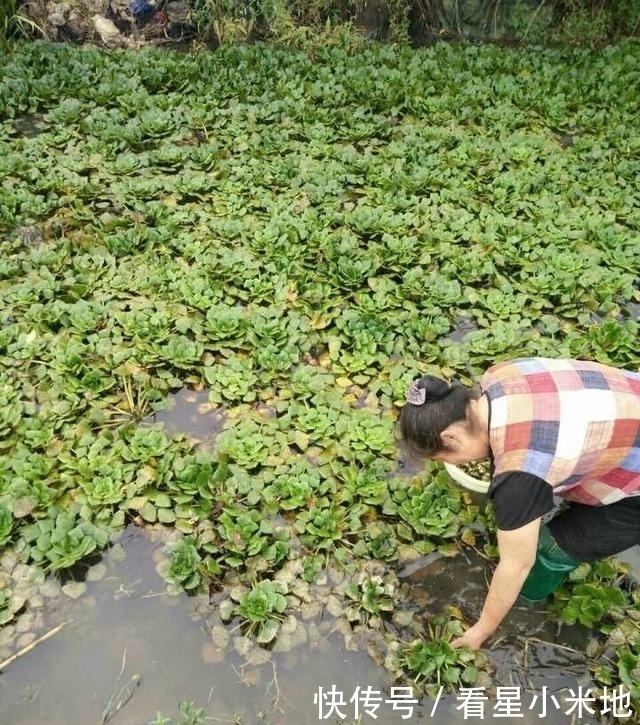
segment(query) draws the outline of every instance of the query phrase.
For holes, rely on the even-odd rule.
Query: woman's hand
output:
[[[478,621],[463,634],[452,642],[453,647],[468,646],[477,650],[496,629],[512,607],[535,560],[541,519],[538,518],[518,529],[506,531],[498,530],[497,536],[500,560],[494,572],[486,599]]]
[[[481,629],[477,623],[469,628],[464,634],[452,641],[451,645],[455,648],[466,646],[470,647],[473,649],[479,649],[487,638],[488,634]]]

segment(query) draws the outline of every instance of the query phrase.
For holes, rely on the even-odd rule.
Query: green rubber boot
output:
[[[521,590],[521,596],[530,601],[539,601],[544,599],[563,583],[569,573],[578,566],[580,562],[560,548],[553,537],[547,526],[543,524],[540,529],[536,560]]]

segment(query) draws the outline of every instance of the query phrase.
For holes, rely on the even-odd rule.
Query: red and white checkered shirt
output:
[[[564,359],[524,358],[498,364],[490,368],[482,378],[481,387],[490,403],[490,445],[494,462],[493,476],[518,471],[530,473],[548,482],[554,489],[554,493],[570,500],[592,505],[610,504],[629,496],[640,495],[640,374],[591,362]]]

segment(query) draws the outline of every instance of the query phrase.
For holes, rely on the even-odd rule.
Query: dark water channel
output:
[[[459,697],[451,694],[437,701],[421,697],[410,716],[386,703],[392,683],[386,670],[363,651],[347,651],[342,637],[332,632],[321,614],[311,624],[317,633],[287,652],[264,650],[262,658],[223,648],[215,634],[224,628],[217,615],[217,603],[206,596],[171,595],[155,568],[162,560],[166,536],[161,529],[128,527],[118,542],[87,570],[84,581],[62,590],[54,584],[41,603],[37,620],[20,618],[0,631],[0,661],[8,656],[9,636],[36,629],[36,637],[66,622],[63,628],[0,671],[0,725],[98,725],[106,721],[114,725],[141,725],[154,722],[158,712],[177,724],[179,703],[189,701],[206,712],[205,722],[244,725],[303,725],[314,722],[399,724],[431,720],[447,725],[480,718],[466,717]],[[581,630],[557,630],[545,620],[543,607],[517,607],[489,654],[495,669],[494,684],[521,688],[521,717],[494,716],[495,699],[485,702],[483,721],[558,724],[594,721],[586,715],[579,720],[567,713],[562,693],[589,684],[587,666],[576,648],[583,646],[586,634]],[[446,604],[458,604],[471,614],[479,611],[486,588],[483,561],[460,556],[454,559],[422,560],[401,572],[414,606],[431,609]],[[200,440],[220,430],[221,413],[207,407],[205,393],[180,393],[170,410],[157,414],[155,419]],[[358,719],[351,697],[369,687],[382,695],[376,718],[362,711]],[[321,688],[327,693],[334,686],[346,703],[331,713],[313,700]],[[547,693],[555,693],[561,709],[548,702],[542,718],[544,687]]]

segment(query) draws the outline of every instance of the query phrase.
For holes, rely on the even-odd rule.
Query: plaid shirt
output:
[[[490,444],[494,465],[493,476],[516,471],[528,472],[548,482],[554,489],[554,494],[589,505],[609,504],[629,496],[640,495],[640,374],[589,362],[540,358],[525,358],[497,364],[489,369],[482,378],[481,387],[490,403]]]

